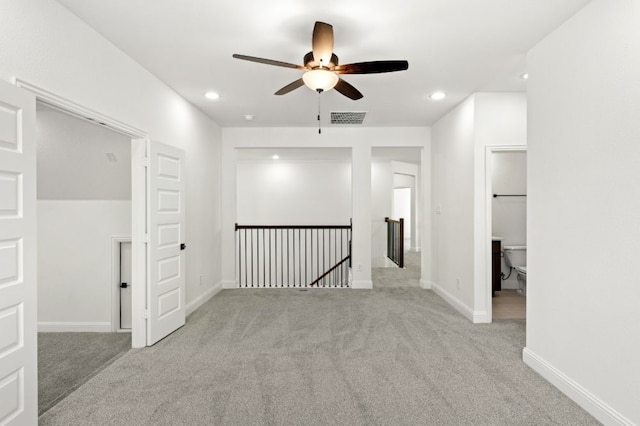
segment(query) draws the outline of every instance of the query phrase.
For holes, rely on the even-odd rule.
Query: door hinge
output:
[[[143,241],[146,243],[150,242],[149,241],[149,234],[144,234]]]
[[[150,161],[149,157],[144,157],[143,159],[143,163],[144,167],[149,167],[150,163]]]
[[[144,319],[148,319],[149,317],[149,310],[146,310],[146,308],[143,312],[143,317]]]

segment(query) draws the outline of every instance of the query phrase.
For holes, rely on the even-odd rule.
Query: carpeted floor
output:
[[[224,290],[189,317],[185,326],[152,347],[128,352],[39,418],[41,425],[447,425],[587,425],[599,423],[520,361],[525,341],[524,321],[507,321],[478,325],[472,324],[431,291],[413,287],[366,290]]]
[[[131,333],[38,333],[38,411],[40,416],[126,352],[131,349]]]
[[[420,267],[421,253],[417,252],[406,251],[404,255],[404,268],[399,268],[395,265],[388,267],[376,268],[372,268],[372,279],[374,288],[392,288],[407,287],[420,288],[421,271]],[[389,261],[390,265],[393,262]]]

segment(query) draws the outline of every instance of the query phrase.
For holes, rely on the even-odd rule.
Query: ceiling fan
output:
[[[322,22],[315,22],[312,38],[312,51],[306,54],[303,60],[304,66],[285,62],[244,55],[238,54],[233,54],[234,58],[271,65],[301,70],[305,72],[301,78],[285,86],[276,92],[275,95],[284,95],[304,85],[320,93],[334,88],[340,93],[353,100],[361,99],[364,95],[350,84],[338,76],[342,74],[368,74],[401,71],[408,69],[408,62],[404,60],[392,60],[363,62],[340,65],[337,57],[333,52],[334,38],[332,25]]]

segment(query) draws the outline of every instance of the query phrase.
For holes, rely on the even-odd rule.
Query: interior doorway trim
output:
[[[146,215],[146,142],[149,138],[146,132],[60,96],[50,91],[21,79],[14,77],[12,80],[13,84],[34,94],[37,101],[59,111],[101,126],[131,138],[132,148],[132,283],[143,283],[133,286],[132,295],[132,348],[146,347],[146,293],[147,279],[146,250],[146,228],[147,224]]]
[[[117,120],[62,97],[35,85],[18,78],[14,78],[13,81],[15,85],[28,91],[36,95],[37,101],[57,110],[76,117],[110,129],[126,136],[133,138],[145,138],[147,133]]]
[[[120,316],[121,302],[120,298],[121,270],[121,243],[133,242],[131,236],[114,236],[111,241],[112,251],[111,249],[112,259],[111,302],[112,309],[111,312],[111,332],[129,332],[132,330],[122,330],[120,324]]]
[[[475,258],[480,259],[484,259],[483,265],[485,270],[484,289],[483,288],[486,306],[486,321],[478,321],[481,322],[492,322],[492,279],[491,256],[492,252],[491,248],[492,228],[492,183],[493,161],[493,155],[497,153],[506,152],[527,152],[527,145],[506,145],[504,146],[487,146],[485,153],[485,195],[485,223],[484,244],[481,245],[481,253]]]

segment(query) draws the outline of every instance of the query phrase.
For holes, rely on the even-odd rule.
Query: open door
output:
[[[37,424],[37,323],[36,238],[36,165],[35,142],[35,96],[0,80],[0,424],[17,425]]]
[[[149,155],[148,176],[148,248],[147,252],[148,262],[148,278],[147,307],[148,311],[147,330],[147,345],[152,345],[185,324],[185,205],[184,151],[177,148],[155,142],[149,142],[148,151]]]

